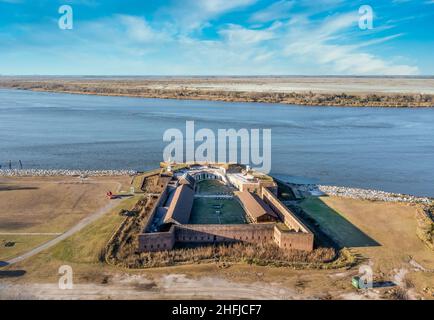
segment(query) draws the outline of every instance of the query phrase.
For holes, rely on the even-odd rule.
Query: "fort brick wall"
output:
[[[167,186],[168,180],[161,185],[163,190],[151,212],[148,222],[144,229],[144,233],[139,235],[139,251],[160,251],[172,249],[176,243],[201,243],[205,244],[241,242],[262,244],[265,243],[272,243],[277,244],[280,248],[289,250],[294,249],[299,250],[312,251],[314,244],[314,235],[301,221],[298,217],[285,206],[276,196],[277,189],[273,181],[270,182],[270,188],[262,187],[257,193],[262,199],[279,217],[285,226],[278,223],[268,223],[233,225],[187,225],[173,224],[168,232],[149,232],[149,228],[155,216],[158,207],[163,205],[168,196]]]
[[[278,245],[281,249],[313,251],[313,233],[296,232],[288,230],[282,230],[276,223],[266,223],[264,224],[234,225],[173,225],[168,232],[152,233],[139,234],[139,251],[145,251],[152,252],[172,249],[175,243],[208,244],[241,242],[258,244],[271,243]]]
[[[251,224],[247,225],[188,225],[176,226],[176,233],[175,238],[176,242],[185,243],[226,243],[242,241],[242,242],[255,243],[273,242],[274,230],[274,224]]]
[[[286,225],[297,232],[311,233],[309,229],[296,217],[294,213],[293,213],[281,202],[277,198],[273,193],[266,188],[262,188],[262,198],[264,202],[268,204],[284,223]]]
[[[175,237],[174,228],[172,227],[170,231],[166,232],[150,233],[144,233],[139,235],[139,251],[144,252],[151,252],[169,250],[173,248],[175,243]]]
[[[149,227],[151,226],[152,222],[153,221],[158,208],[159,207],[163,205],[167,199],[168,195],[168,182],[170,181],[165,181],[164,183],[163,190],[159,196],[155,204],[152,209],[150,214],[148,220],[143,229],[145,233],[146,232],[149,231]]]
[[[274,230],[274,238],[275,242],[280,248],[285,249],[291,250],[291,249],[307,251],[312,251],[314,244],[314,236],[312,233],[308,233],[296,232],[288,230],[283,230],[277,225]]]

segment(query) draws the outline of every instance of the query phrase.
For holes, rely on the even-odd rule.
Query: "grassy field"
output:
[[[128,190],[132,178],[126,177],[106,177],[90,178],[82,182],[77,177],[38,177],[0,178],[0,260],[7,260],[24,253],[54,238],[58,234],[63,233],[84,218],[108,203],[105,193],[109,190],[115,191]],[[47,235],[43,233],[56,233],[53,235]]]
[[[312,197],[304,200],[301,205],[305,212],[319,223],[322,229],[336,242],[342,247],[359,247],[378,246],[379,244],[375,240],[371,238],[361,230],[350,222],[343,212],[336,211],[327,205],[323,199]]]
[[[416,233],[417,222],[416,217],[417,211],[421,209],[415,205],[397,203],[375,202],[364,200],[349,199],[338,197],[322,197],[317,199],[313,198],[305,200],[302,205],[306,212],[316,219],[320,224],[322,228],[343,245],[356,248],[356,251],[368,259],[373,268],[375,275],[379,277],[390,277],[399,270],[404,270],[408,272],[406,278],[410,280],[419,293],[424,288],[434,288],[434,252],[425,246]],[[370,245],[364,244],[369,239],[374,242]]]
[[[140,195],[132,198],[124,200],[120,205],[107,215],[88,226],[78,233],[60,243],[51,250],[53,257],[60,261],[78,263],[99,263],[99,255],[107,243],[111,236],[125,218],[119,215],[119,211],[122,209],[131,209],[139,199]]]
[[[0,261],[5,261],[12,258],[24,253],[39,245],[44,243],[54,238],[56,235],[4,235],[0,234]],[[12,243],[12,246],[7,246],[8,243]]]
[[[36,281],[51,281],[58,278],[58,268],[62,265],[66,264],[73,267],[75,280],[78,282],[84,281],[99,282],[103,274],[105,269],[110,269],[110,266],[100,262],[100,254],[111,237],[125,218],[119,215],[120,209],[131,209],[141,196],[135,196],[135,197],[123,200],[120,204],[109,213],[83,229],[69,238],[46,250],[31,258],[12,266],[4,268],[7,270],[25,270],[26,274],[24,280],[29,282]]]
[[[53,233],[63,232],[88,215],[107,204],[109,200],[105,196],[106,191],[129,190],[131,177],[108,177],[90,178],[82,183],[75,177],[42,177],[0,178],[0,232]]]
[[[242,224],[247,223],[246,220],[244,211],[240,204],[234,199],[221,199],[221,200],[206,198],[196,198],[194,201],[189,223],[194,224]]]

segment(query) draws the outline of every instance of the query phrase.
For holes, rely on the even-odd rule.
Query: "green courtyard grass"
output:
[[[196,193],[201,194],[214,194],[212,195],[219,194],[232,194],[234,190],[230,187],[225,185],[221,182],[217,180],[206,180],[198,183],[197,182],[196,189]]]
[[[245,216],[245,212],[237,200],[233,199],[225,199],[195,198],[189,222],[191,224],[243,224],[247,223]],[[221,206],[221,208],[217,208],[217,206]],[[217,213],[218,210],[221,213]]]

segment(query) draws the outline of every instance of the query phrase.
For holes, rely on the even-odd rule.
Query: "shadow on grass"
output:
[[[26,272],[25,270],[9,270],[1,271],[0,269],[0,279],[11,278],[15,278],[23,276],[27,273]]]
[[[0,183],[0,191],[18,191],[31,190],[35,190],[40,189],[37,187],[23,187],[11,185],[7,185],[3,184]]]
[[[334,241],[339,248],[348,247],[365,247],[380,246],[381,244],[377,242],[354,225],[339,213],[325,204],[321,199],[313,197],[303,200],[300,205],[306,215],[314,221],[312,221],[316,228],[320,228],[325,233]]]
[[[378,281],[373,283],[373,288],[382,288],[395,287],[397,286],[394,282],[390,281]]]

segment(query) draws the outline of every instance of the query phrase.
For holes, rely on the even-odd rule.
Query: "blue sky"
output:
[[[0,0],[0,74],[7,75],[33,74],[50,75],[335,75],[434,75],[434,0],[378,0],[372,1],[314,0],[144,0],[140,1],[116,0]],[[73,8],[74,26],[72,30],[62,30],[58,28],[59,6],[67,4]],[[370,5],[374,10],[373,30],[363,30],[359,28],[359,8],[363,5]]]

